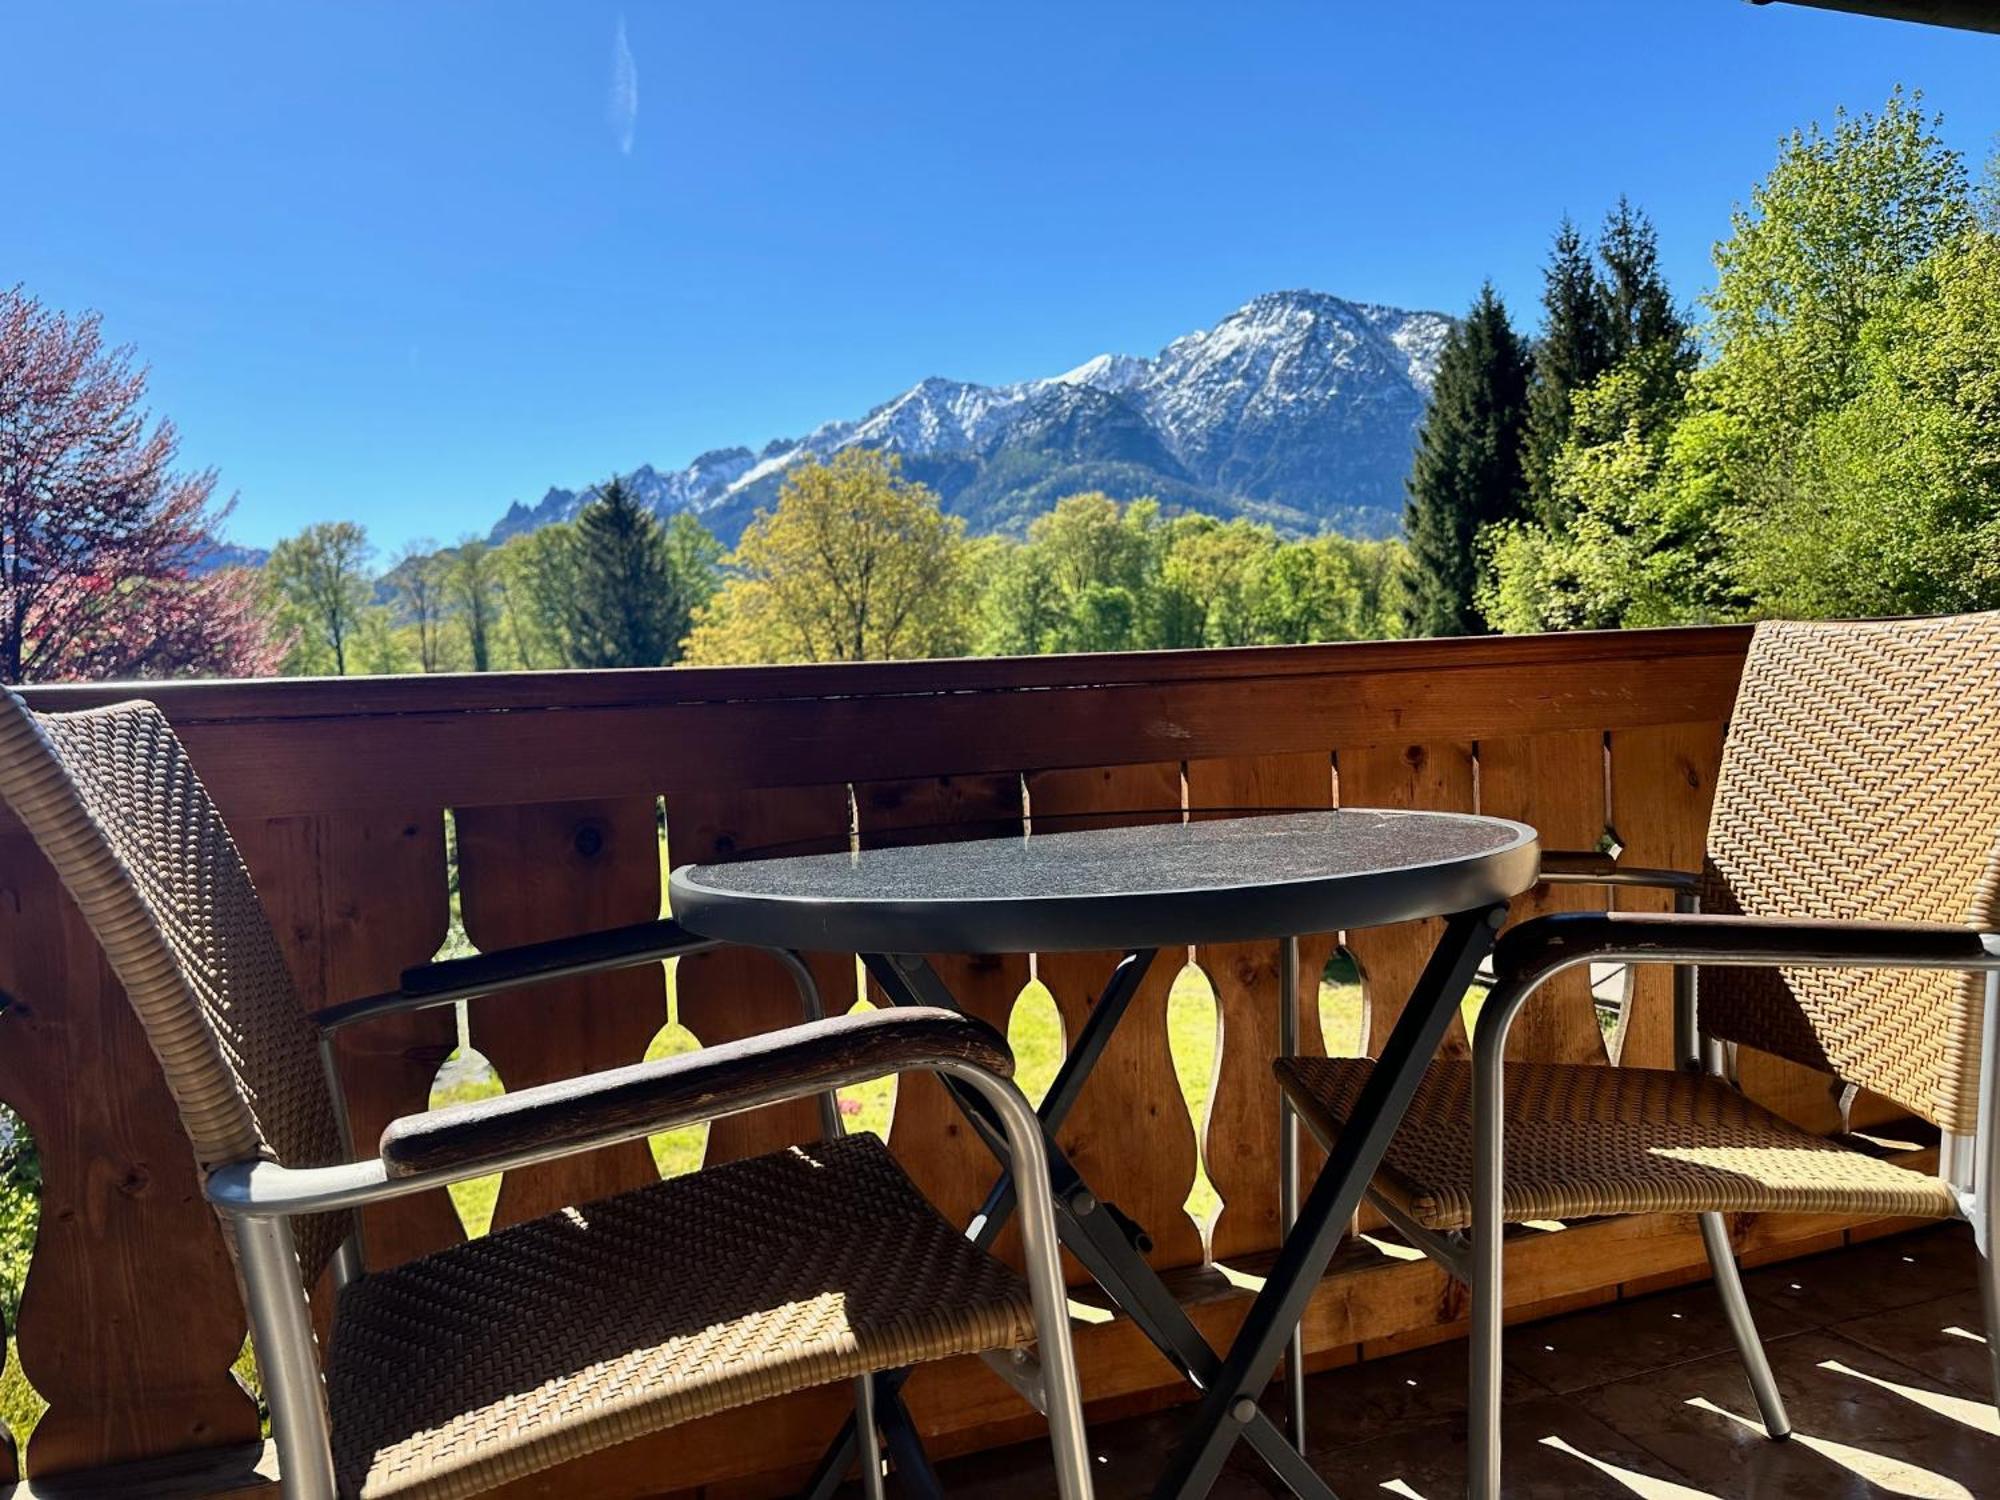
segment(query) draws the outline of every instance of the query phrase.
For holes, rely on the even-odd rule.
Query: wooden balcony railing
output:
[[[309,1006],[382,989],[439,950],[449,923],[446,812],[453,819],[465,934],[487,948],[648,918],[661,909],[660,817],[675,862],[793,843],[1019,829],[1023,816],[1330,804],[1479,809],[1535,823],[1551,847],[1594,848],[1611,829],[1635,864],[1691,867],[1695,862],[1748,632],[1720,628],[1563,637],[815,667],[151,685],[240,839]],[[78,916],[19,827],[0,823],[0,1098],[21,1113],[41,1152],[41,1229],[16,1331],[23,1370],[50,1405],[22,1455],[33,1477],[254,1443],[257,1413],[229,1373],[246,1328],[234,1280],[156,1066]],[[1154,1253],[1212,1338],[1226,1338],[1248,1297],[1213,1261],[1252,1274],[1276,1236],[1275,952],[1248,945],[1198,951],[1218,1001],[1219,1048],[1206,1119],[1190,1119],[1169,1053],[1163,964],[1070,1119],[1067,1146],[1093,1185],[1152,1231]],[[636,1495],[739,1479],[748,1494],[796,1479],[835,1427],[847,1395],[834,1390],[711,1419],[519,1487],[518,1494]],[[639,1059],[667,1019],[666,975],[651,967],[480,1003],[469,1036],[510,1088]],[[1452,1334],[1461,1297],[1432,1266],[1358,1242],[1338,1259],[1308,1316],[1309,1349],[1325,1365]],[[1702,1255],[1691,1219],[1614,1220],[1526,1238],[1509,1283],[1524,1310],[1577,1304],[1696,1274]],[[343,1034],[339,1061],[358,1138],[423,1107],[457,1036],[444,1012],[391,1019]],[[724,953],[682,961],[677,977],[679,1020],[711,1044],[796,1019],[792,983],[762,956]],[[928,1079],[902,1085],[889,1142],[948,1212],[970,1211],[992,1166]],[[907,1394],[942,1453],[1030,1435],[1038,1422],[984,1367],[969,1360],[924,1371]],[[638,1144],[508,1175],[498,1198],[497,1225],[654,1178],[653,1158]],[[1100,1413],[1186,1394],[1134,1330],[1112,1318],[1079,1332],[1086,1392]],[[1523,1055],[1610,1063],[1593,998],[1581,975],[1534,1007],[1515,1030]],[[1384,1036],[1430,939],[1393,928],[1346,936],[1366,983],[1367,1034]],[[388,1264],[462,1237],[452,1205],[439,1193],[373,1212],[369,1257]],[[816,1116],[803,1105],[718,1122],[707,1139],[711,1162],[814,1137]],[[1745,1086],[1784,1113],[1824,1128],[1836,1118],[1825,1078],[1751,1056]],[[945,975],[970,1006],[1003,1026],[1030,973],[1028,959],[953,960]],[[1659,1065],[1669,1058],[1666,981],[1648,974],[1629,995],[1620,1059]],[[1115,955],[1050,957],[1038,968],[1072,1034]],[[1822,1248],[1850,1227],[1836,1220],[1743,1220],[1737,1234],[1753,1258]],[[1209,1245],[1185,1209],[1199,1154],[1224,1203]],[[37,689],[35,705],[58,711],[131,695],[130,689]],[[851,958],[813,959],[830,999],[856,996]],[[1516,915],[1603,898],[1571,889],[1518,902]],[[1309,974],[1341,937],[1307,944]]]

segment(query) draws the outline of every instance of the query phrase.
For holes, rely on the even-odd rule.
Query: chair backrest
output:
[[[1947,618],[1853,623],[1770,623],[1757,626],[1731,721],[1709,831],[1702,893],[1704,909],[1718,913],[1961,924],[1992,930],[2000,920],[2000,612]],[[1944,1128],[1969,1133],[1974,1129],[1983,976],[1933,971],[1865,972],[1819,969],[1702,971],[1701,1022],[1707,1033],[1779,1054],[1877,1092]]]
[[[202,1168],[258,1157],[290,1166],[324,1166],[342,1159],[340,1132],[318,1057],[316,1037],[236,845],[163,714],[141,701],[55,716],[34,713],[11,691],[0,691],[0,793],[48,857],[96,937],[141,1021]],[[347,1216],[329,1214],[297,1225],[302,1272],[310,1285],[347,1231]]]

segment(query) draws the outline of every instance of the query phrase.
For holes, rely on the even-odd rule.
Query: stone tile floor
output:
[[[1711,1288],[1698,1285],[1509,1329],[1506,1400],[1507,1497],[1619,1497],[1629,1500],[1842,1500],[1882,1496],[1937,1500],[2000,1500],[2000,1421],[1991,1403],[1971,1232],[1954,1224],[1750,1272],[1746,1279],[1797,1434],[1786,1443],[1766,1439]],[[1410,1500],[1446,1500],[1464,1493],[1464,1345],[1455,1342],[1315,1375],[1308,1385],[1309,1456],[1343,1500],[1389,1496]],[[1186,1413],[1172,1410],[1093,1428],[1100,1500],[1146,1497]],[[1048,1495],[1052,1491],[1041,1444],[1027,1444],[940,1465],[947,1494],[979,1500]],[[1239,1452],[1212,1493],[1220,1500],[1282,1494],[1253,1458]]]

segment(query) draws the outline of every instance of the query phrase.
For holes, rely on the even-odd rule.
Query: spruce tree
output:
[[[1558,530],[1568,522],[1565,505],[1555,496],[1552,480],[1554,461],[1570,432],[1573,393],[1595,380],[1614,360],[1609,304],[1586,243],[1567,215],[1559,228],[1545,272],[1543,331],[1534,348],[1533,375],[1525,439],[1524,468],[1532,512],[1543,526]]]
[[[1656,232],[1650,218],[1621,195],[1616,207],[1608,214],[1598,243],[1604,272],[1600,292],[1608,354],[1607,365],[1639,350],[1671,351],[1691,368],[1694,348],[1688,323],[1676,309],[1659,264]]]
[[[665,665],[677,660],[690,623],[691,606],[686,585],[676,568],[664,528],[619,478],[613,478],[580,513],[575,524],[575,561],[571,651],[573,664],[582,667],[645,667]]]
[[[1405,529],[1412,555],[1413,577],[1404,609],[1411,635],[1440,636],[1482,633],[1487,629],[1473,602],[1479,568],[1475,542],[1481,527],[1524,516],[1526,501],[1522,456],[1528,401],[1529,357],[1491,283],[1487,283],[1468,316],[1454,329],[1443,350],[1408,489]]]

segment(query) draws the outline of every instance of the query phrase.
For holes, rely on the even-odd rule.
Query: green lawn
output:
[[[1189,966],[1178,975],[1168,1002],[1169,1045],[1192,1119],[1199,1124],[1205,1117],[1216,1052],[1216,1021],[1213,995],[1204,974]],[[1038,1102],[1051,1083],[1063,1057],[1064,1044],[1053,998],[1037,981],[1025,989],[1010,1019],[1009,1041],[1017,1060],[1017,1076],[1028,1097]],[[1360,1034],[1362,991],[1357,980],[1343,975],[1321,985],[1319,998],[1322,1032],[1336,1051],[1353,1051]],[[887,1136],[893,1111],[894,1079],[887,1079],[841,1092],[842,1110],[849,1128]],[[707,1127],[699,1126],[650,1137],[654,1159],[663,1176],[680,1175],[701,1165]],[[479,1235],[489,1228],[499,1185],[498,1176],[464,1182],[449,1190],[468,1234]],[[432,1093],[433,1108],[491,1096],[501,1091],[500,1080],[484,1069]],[[669,980],[669,1022],[648,1050],[648,1060],[693,1050],[699,1042],[677,1019],[675,987]],[[1186,1205],[1197,1222],[1207,1225],[1219,1210],[1220,1201],[1200,1166]]]

